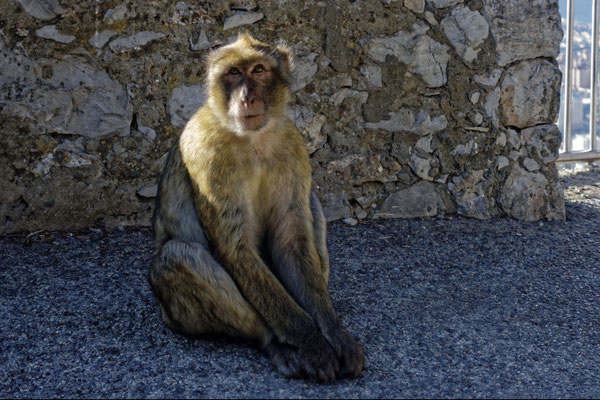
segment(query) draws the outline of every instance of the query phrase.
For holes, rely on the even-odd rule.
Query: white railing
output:
[[[565,73],[563,78],[565,83],[563,125],[563,145],[564,151],[559,155],[558,162],[566,163],[573,162],[591,162],[600,160],[600,151],[598,145],[597,130],[598,86],[598,42],[599,16],[600,0],[594,0],[592,8],[591,53],[591,75],[590,79],[591,91],[589,137],[590,135],[590,150],[581,152],[576,152],[572,151],[572,137],[571,133],[572,123],[572,106],[573,94],[572,90],[573,64],[573,31],[574,23],[573,10],[575,0],[567,0],[566,33],[566,55]]]

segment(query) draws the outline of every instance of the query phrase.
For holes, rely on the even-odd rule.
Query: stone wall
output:
[[[247,31],[264,41],[284,40],[295,52],[295,79],[289,113],[305,137],[312,160],[314,183],[329,220],[429,216],[454,213],[481,219],[506,216],[527,220],[564,219],[564,201],[555,165],[561,135],[554,124],[559,108],[560,72],[555,61],[562,35],[557,0],[372,0],[354,1],[278,0],[234,1],[104,0],[71,2],[55,0],[4,0],[0,6],[0,233],[45,229],[74,229],[95,226],[149,225],[157,176],[166,153],[191,115],[203,101],[204,59],[209,50],[232,40],[239,31]]]

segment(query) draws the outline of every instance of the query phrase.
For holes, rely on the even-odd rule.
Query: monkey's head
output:
[[[208,59],[208,103],[212,110],[223,124],[238,135],[246,135],[280,121],[285,111],[289,96],[289,89],[292,61],[291,51],[285,46],[271,46],[257,40],[246,34],[241,34],[236,41],[213,52]]]

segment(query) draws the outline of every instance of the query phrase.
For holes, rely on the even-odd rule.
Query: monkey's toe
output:
[[[343,353],[340,361],[341,367],[337,373],[336,376],[337,379],[354,379],[358,377],[364,368],[365,359],[364,358],[364,351],[359,344],[357,351],[353,352]]]
[[[304,378],[303,370],[295,355],[294,349],[289,346],[275,342],[271,342],[265,349],[266,352],[275,368],[279,373],[288,378],[293,378],[297,379]]]

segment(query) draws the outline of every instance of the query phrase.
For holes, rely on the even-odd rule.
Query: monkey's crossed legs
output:
[[[243,339],[255,343],[264,348],[279,371],[287,377],[304,377],[306,373],[299,362],[294,362],[290,349],[279,343],[269,328],[250,303],[246,301],[230,276],[212,255],[207,241],[192,242],[172,239],[163,246],[155,260],[150,272],[151,282],[159,302],[162,318],[166,325],[176,331],[189,336],[200,336],[222,334]],[[310,205],[313,216],[313,224],[315,243],[322,266],[322,278],[327,286],[329,274],[329,259],[326,244],[326,224],[322,209],[317,196],[312,192]]]

